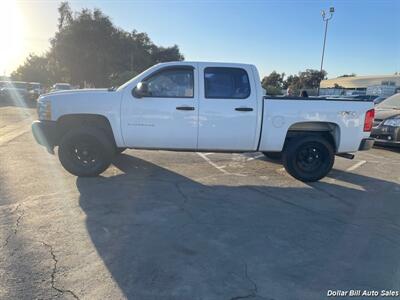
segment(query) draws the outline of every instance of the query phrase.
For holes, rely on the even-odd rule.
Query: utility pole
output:
[[[328,21],[332,19],[334,11],[335,11],[334,7],[330,7],[329,12],[329,16],[324,9],[321,13],[322,17],[322,18],[325,23],[325,29],[324,36],[322,53],[320,69],[321,74],[322,74],[324,58],[325,51],[326,41],[328,26]],[[318,97],[320,93],[320,85],[318,88]]]

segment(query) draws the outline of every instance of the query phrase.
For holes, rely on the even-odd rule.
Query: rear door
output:
[[[198,117],[198,89],[196,64],[180,64],[175,66],[170,66],[159,68],[139,81],[147,83],[148,89],[148,95],[139,98],[134,95],[132,88],[126,90],[122,103],[121,112],[121,120],[123,136],[126,146],[134,148],[175,149],[196,149],[197,145]]]
[[[198,149],[203,150],[217,150],[250,151],[255,150],[257,143],[256,139],[258,110],[257,103],[257,96],[256,87],[253,78],[252,69],[250,65],[242,65],[234,66],[227,64],[213,64],[199,63],[199,87],[200,91],[199,106],[199,124]]]

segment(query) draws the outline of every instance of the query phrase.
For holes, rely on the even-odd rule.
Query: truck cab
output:
[[[257,132],[260,126],[259,112],[262,95],[260,89],[258,74],[254,77],[254,66],[241,64],[201,63],[182,62],[178,64],[170,63],[161,65],[151,69],[129,85],[123,88],[121,111],[125,113],[121,115],[122,134],[126,146],[135,148],[164,149],[184,149],[205,150],[254,151],[258,145]]]

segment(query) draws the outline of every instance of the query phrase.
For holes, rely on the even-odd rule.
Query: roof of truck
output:
[[[224,65],[228,66],[231,65],[238,66],[253,66],[253,64],[243,63],[224,62],[212,61],[171,61],[169,62],[165,62],[157,64],[160,65],[167,65],[186,64],[195,64],[199,63],[204,64],[211,64]]]

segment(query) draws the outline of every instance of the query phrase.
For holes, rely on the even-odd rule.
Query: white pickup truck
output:
[[[282,156],[284,166],[291,175],[302,181],[315,181],[324,177],[332,169],[335,154],[351,158],[354,151],[371,149],[374,141],[370,136],[374,115],[373,102],[338,99],[289,97],[277,98],[264,96],[256,66],[245,64],[201,62],[169,62],[155,65],[116,89],[96,89],[63,91],[42,95],[38,101],[38,120],[32,124],[33,133],[38,143],[45,146],[53,154],[54,146],[58,146],[58,156],[64,168],[76,176],[96,176],[107,169],[115,155],[127,148],[144,149],[158,149],[184,151],[239,152],[259,151],[270,157]]]

